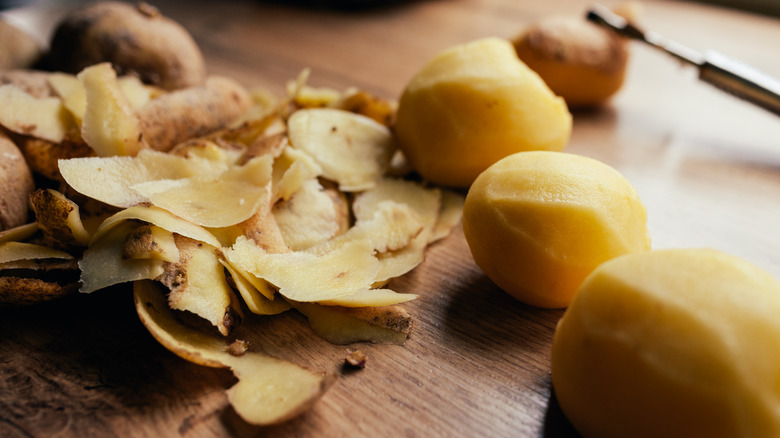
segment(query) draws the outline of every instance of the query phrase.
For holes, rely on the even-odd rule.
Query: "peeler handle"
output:
[[[780,116],[780,82],[769,76],[744,64],[727,57],[719,52],[710,51],[705,54],[704,61],[699,67],[699,78],[704,81],[733,95],[757,105]]]

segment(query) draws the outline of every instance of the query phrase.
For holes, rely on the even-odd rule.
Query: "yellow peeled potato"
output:
[[[780,437],[780,283],[769,274],[739,258],[712,249],[671,249],[626,255],[604,263],[585,281],[557,327],[552,347],[552,378],[554,390],[563,411],[577,430],[586,438],[637,437],[705,437],[709,438]]]
[[[517,152],[529,150],[563,150],[568,142],[572,124],[571,116],[564,101],[554,95],[538,75],[519,60],[511,43],[500,38],[486,38],[448,49],[436,56],[409,82],[400,99],[395,128],[399,145],[414,169],[431,182],[452,187],[468,187],[481,172],[500,159]]]
[[[600,264],[621,254],[649,250],[650,242],[646,221],[646,211],[634,188],[620,173],[608,165],[587,157],[559,152],[531,151],[514,154],[499,161],[480,175],[468,191],[463,211],[463,230],[475,262],[494,283],[516,298],[530,305],[547,308],[560,308],[568,305],[583,280]]]

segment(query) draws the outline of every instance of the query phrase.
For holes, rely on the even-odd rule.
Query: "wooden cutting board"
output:
[[[305,366],[339,374],[339,379],[311,411],[281,426],[260,429],[244,424],[229,407],[223,391],[235,382],[230,372],[189,364],[160,347],[136,319],[130,288],[120,287],[31,308],[0,310],[0,437],[167,436],[327,436],[429,437],[434,436],[577,436],[555,402],[550,381],[550,347],[555,327],[564,310],[533,309],[512,299],[490,282],[473,262],[459,226],[449,237],[431,247],[422,266],[389,284],[395,291],[418,293],[421,298],[406,305],[416,322],[406,346],[354,344],[369,355],[366,369],[352,371],[341,368],[347,347],[329,344],[311,333],[303,317],[293,312],[274,317],[251,318],[237,335],[271,354]],[[655,248],[709,246],[739,255],[780,277],[780,120],[697,82],[692,72],[646,47],[634,46],[626,86],[610,105],[598,111],[577,113],[569,151],[597,158],[618,168],[636,187],[648,209],[650,229]],[[354,86],[395,99],[409,79],[436,51],[482,36],[512,37],[531,21],[556,13],[581,15],[590,1],[522,2],[507,0],[402,2],[383,8],[346,12],[252,1],[218,2],[165,0],[155,4],[190,30],[204,51],[211,73],[229,75],[250,86],[263,86],[277,93],[306,66],[312,69],[310,84],[341,89]],[[690,3],[644,1],[646,26],[699,50],[715,48],[780,77],[780,20]],[[9,15],[45,33],[66,5],[11,11]]]

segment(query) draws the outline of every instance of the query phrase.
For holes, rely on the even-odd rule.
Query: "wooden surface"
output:
[[[295,313],[250,321],[239,334],[274,355],[309,367],[341,373],[339,380],[309,413],[282,425],[264,429],[245,426],[229,408],[223,391],[235,381],[230,373],[189,364],[161,348],[138,322],[128,289],[119,288],[50,305],[0,313],[0,437],[165,436],[327,436],[499,436],[504,437],[577,436],[556,405],[550,385],[550,344],[561,310],[538,310],[515,302],[484,277],[472,261],[460,227],[448,239],[433,246],[420,268],[390,284],[395,291],[420,293],[421,297],[407,306],[416,319],[413,333],[405,346],[359,345],[369,356],[367,368],[351,373],[340,369],[346,347],[328,344],[310,333],[303,318]],[[619,169],[635,185],[647,208],[655,248],[708,246],[736,254],[780,277],[780,119],[697,82],[693,71],[644,46],[634,45],[626,86],[607,108],[576,114],[569,151],[601,159]],[[394,99],[424,62],[446,47],[484,36],[512,37],[531,21],[555,13],[582,14],[591,1],[451,1],[403,2],[387,9],[341,12],[254,2],[157,2],[162,11],[190,29],[206,55],[211,73],[231,75],[249,86],[265,86],[277,92],[304,67],[312,68],[311,85],[341,88],[356,86]],[[780,78],[780,20],[694,4],[645,0],[645,26],[699,50],[715,48]],[[11,17],[44,34],[62,7],[10,12]]]

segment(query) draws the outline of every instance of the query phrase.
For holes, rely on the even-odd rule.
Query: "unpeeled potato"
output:
[[[137,6],[118,2],[97,2],[74,10],[59,23],[53,35],[47,65],[51,70],[77,73],[88,66],[110,61],[119,75],[136,74],[146,83],[170,90],[200,85],[206,78],[205,62],[199,48],[189,33],[179,24],[161,14],[156,8],[141,2]]]
[[[19,149],[10,138],[0,131],[0,180],[0,231],[25,224],[28,217],[28,197],[35,189],[32,173]]]
[[[3,43],[0,53],[0,70],[6,70],[30,68],[39,60],[43,53],[42,46],[35,38],[5,19],[0,18],[0,39]]]
[[[594,107],[604,104],[620,90],[625,80],[629,56],[629,42],[614,32],[587,21],[583,17],[565,16],[550,16],[531,24],[512,40],[514,46],[520,59],[533,70],[540,75],[553,92],[562,97],[571,109]],[[636,20],[641,14],[640,5],[635,2],[627,2],[616,7],[613,11],[629,20]]]

